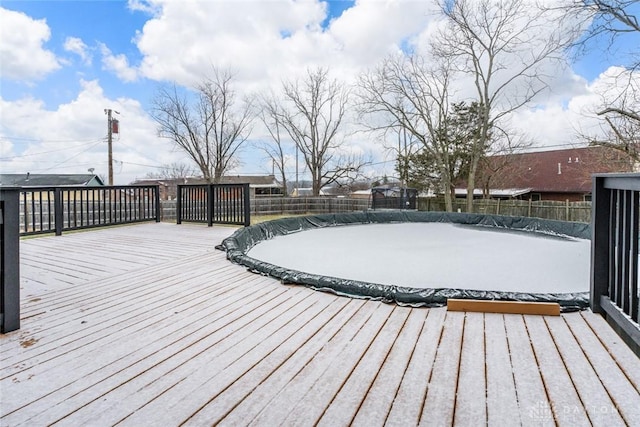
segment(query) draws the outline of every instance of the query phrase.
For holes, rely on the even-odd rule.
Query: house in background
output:
[[[220,184],[249,184],[250,190],[250,197],[273,196],[283,196],[285,193],[281,184],[276,180],[274,175],[258,176],[244,176],[238,175],[236,176],[225,176],[221,178]],[[174,200],[177,196],[177,185],[197,185],[208,184],[205,179],[198,177],[187,177],[185,178],[171,178],[165,179],[161,178],[155,179],[145,179],[137,180],[131,185],[159,185],[160,190],[159,192],[161,200]]]
[[[258,176],[241,176],[222,176],[220,183],[223,184],[249,184],[251,197],[270,196],[283,196],[287,194],[281,183],[277,181],[274,175]]]
[[[527,200],[572,201],[591,201],[592,183],[591,175],[595,173],[628,172],[634,171],[634,162],[626,153],[612,148],[597,146],[494,156],[488,157],[480,167],[476,179],[475,197],[507,199],[511,198]],[[456,186],[456,197],[466,197],[466,189],[463,185]]]
[[[103,186],[105,185],[101,178],[93,174],[33,174],[28,173],[24,174],[0,174],[0,186],[38,187],[86,187]]]
[[[33,203],[54,200],[54,187],[74,188],[78,190],[64,191],[62,194],[63,200],[71,201],[78,200],[82,200],[86,201],[99,199],[100,195],[96,194],[104,184],[101,178],[93,174],[27,174],[0,174],[0,187],[19,187],[27,189],[31,188],[35,188],[36,190],[25,192],[22,199],[24,202],[29,201]]]

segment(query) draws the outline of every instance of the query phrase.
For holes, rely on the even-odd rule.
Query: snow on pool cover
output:
[[[311,228],[268,233],[265,240],[250,243],[240,258],[231,256],[227,247],[229,258],[254,270],[279,278],[284,282],[304,284],[319,289],[352,296],[373,298],[411,305],[438,305],[446,303],[447,298],[467,298],[559,302],[565,311],[585,308],[588,304],[590,252],[590,242],[587,238],[572,237],[544,229],[537,224],[550,221],[525,219],[516,230],[504,226],[490,227],[485,225],[505,220],[508,224],[514,222],[514,218],[483,215],[468,216],[443,215],[446,222],[359,223]],[[563,224],[553,220],[552,228]],[[566,223],[570,229],[575,224]]]
[[[510,292],[563,293],[585,292],[589,290],[590,241],[565,238],[551,238],[531,233],[495,231],[484,228],[443,223],[403,223],[362,225],[322,228],[278,237],[261,242],[248,251],[247,256],[275,265],[308,273],[387,285],[395,285],[418,288],[441,287]]]

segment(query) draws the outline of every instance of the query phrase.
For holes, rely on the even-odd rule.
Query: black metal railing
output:
[[[116,186],[94,187],[41,187],[21,188],[20,193],[20,235],[28,235],[55,232],[58,236],[64,231],[148,221],[160,221],[160,206],[158,186]]]
[[[592,233],[591,273],[591,307],[593,311],[606,314],[607,318],[633,343],[640,348],[640,329],[639,325],[640,297],[638,282],[639,232],[640,226],[640,174],[597,174],[593,178]]]
[[[0,193],[0,332],[5,333],[20,329],[20,287],[19,225],[18,221],[19,213],[19,189],[12,190],[2,189]]]
[[[182,222],[196,222],[207,223],[210,227],[214,224],[229,224],[250,226],[250,191],[249,184],[202,184],[200,185],[177,185],[176,220],[178,224]]]

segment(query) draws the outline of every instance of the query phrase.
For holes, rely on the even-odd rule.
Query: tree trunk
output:
[[[453,198],[452,189],[450,185],[449,187],[444,189],[445,208],[447,212],[453,212],[453,202],[452,204]]]

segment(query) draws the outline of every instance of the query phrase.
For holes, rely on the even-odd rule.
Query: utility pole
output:
[[[105,109],[104,111],[108,118],[108,185],[113,187],[113,162],[112,147],[113,125],[113,121],[117,122],[118,121],[112,118],[112,112],[118,114],[120,113],[116,111],[111,109]],[[119,133],[118,132],[117,128],[115,133]]]

